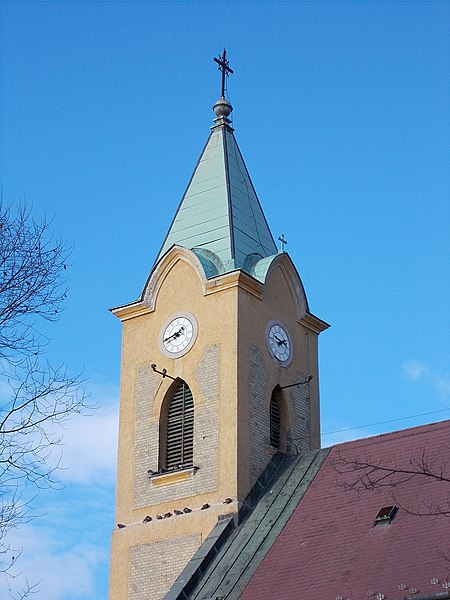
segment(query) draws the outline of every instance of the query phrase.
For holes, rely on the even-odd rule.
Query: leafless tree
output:
[[[340,452],[334,462],[335,468],[339,475],[338,484],[345,489],[358,491],[363,490],[379,490],[383,488],[388,488],[396,506],[411,514],[419,516],[435,516],[439,515],[450,517],[450,467],[448,463],[443,457],[448,456],[450,448],[443,444],[439,458],[429,456],[425,448],[418,449],[407,461],[397,461],[395,457],[391,457],[382,461],[370,456],[370,453],[366,452],[361,456]],[[443,488],[438,501],[423,499],[418,499],[415,505],[404,504],[401,499],[401,487],[414,480],[424,482],[434,480],[442,483]]]
[[[81,413],[90,408],[80,387],[80,377],[70,375],[65,365],[52,366],[45,357],[48,341],[45,322],[58,321],[66,296],[66,278],[70,248],[53,237],[50,222],[44,219],[37,222],[26,207],[15,208],[0,201],[0,570],[12,577],[11,566],[17,561],[17,555],[8,544],[8,531],[34,517],[29,506],[40,489],[57,484],[55,473],[59,462],[54,458],[53,447],[61,441],[61,426],[73,413]],[[29,587],[25,590],[18,591],[16,597],[23,598],[33,589]]]

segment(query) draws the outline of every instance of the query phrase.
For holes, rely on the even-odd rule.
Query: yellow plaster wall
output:
[[[317,350],[317,334],[301,322],[306,305],[299,278],[292,286],[292,267],[282,258],[270,273],[264,286],[240,270],[206,281],[195,255],[188,250],[174,248],[159,264],[149,280],[144,295],[145,301],[114,310],[123,323],[123,335],[116,521],[127,526],[113,532],[111,556],[111,585],[110,600],[127,600],[130,572],[130,549],[177,537],[186,539],[187,549],[194,538],[203,541],[216,523],[219,514],[235,511],[270,458],[270,449],[264,446],[257,461],[250,454],[252,430],[249,424],[255,408],[250,406],[249,395],[252,374],[250,366],[252,353],[257,356],[266,381],[260,409],[267,416],[271,391],[275,386],[293,383],[302,375],[313,374],[310,391],[313,446],[319,438]],[[198,448],[209,450],[208,465],[201,464],[191,479],[160,486],[165,494],[155,495],[152,491],[153,481],[144,481],[140,470],[140,485],[149,485],[149,498],[158,498],[147,503],[136,502],[136,447],[143,418],[145,427],[147,414],[136,413],[139,394],[148,394],[148,422],[153,437],[158,435],[157,423],[162,402],[172,382],[151,371],[152,362],[159,370],[166,369],[169,375],[185,380],[193,392],[196,419],[211,401],[205,397],[210,375],[204,365],[219,370],[213,375],[218,383],[217,408],[216,431],[196,432]],[[198,337],[189,351],[179,358],[168,358],[160,351],[159,340],[161,329],[168,320],[182,313],[191,313],[198,321]],[[294,359],[288,368],[281,367],[270,355],[266,343],[267,323],[275,318],[288,329],[292,340]],[[193,508],[193,513],[158,521],[154,516],[185,507]],[[199,487],[197,483],[212,466],[216,477],[207,478],[207,485]],[[155,468],[158,456],[148,456],[149,468]],[[217,363],[206,360],[212,348],[216,354]],[[212,506],[206,512],[199,509],[205,502]],[[152,523],[142,523],[147,514],[152,516]],[[223,505],[224,498],[232,498],[232,504]],[[144,372],[144,383],[138,381]],[[174,569],[173,580],[179,574]]]
[[[146,600],[156,600],[162,598],[181,571],[185,564],[179,565],[177,559],[177,546],[180,550],[184,540],[188,542],[186,564],[215,525],[219,514],[225,514],[228,510],[232,512],[236,510],[236,505],[227,507],[218,506],[212,507],[207,511],[196,511],[192,513],[144,524],[135,523],[121,529],[115,529],[112,533],[110,583],[110,600],[125,600],[136,595],[134,590],[130,590],[130,572],[133,567],[133,549],[150,544],[157,544],[163,540],[174,540],[172,557],[167,555],[167,550],[154,558],[151,570],[142,579],[148,578]],[[150,581],[164,581],[157,593],[149,593]],[[169,572],[166,565],[171,565]],[[192,543],[193,538],[197,543]]]
[[[219,379],[220,411],[219,421],[228,425],[220,428],[220,446],[227,449],[220,457],[218,497],[236,496],[236,482],[230,481],[230,472],[236,471],[236,441],[237,351],[237,291],[236,287],[228,287],[218,293],[205,294],[195,270],[185,260],[179,260],[167,272],[160,287],[154,311],[147,314],[126,320],[123,324],[123,337],[119,449],[116,521],[132,521],[135,515],[133,505],[133,475],[130,467],[133,463],[133,451],[135,439],[135,397],[137,369],[141,365],[155,363],[160,371],[164,367],[172,377],[179,377],[185,380],[191,388],[195,403],[201,405],[202,395],[193,375],[202,358],[205,347],[217,344],[220,348],[220,375]],[[165,322],[171,317],[186,311],[194,315],[198,322],[198,334],[196,342],[187,354],[177,359],[169,359],[161,353],[158,343],[159,334]],[[155,374],[158,384],[152,412],[157,416],[162,400],[172,381]],[[154,508],[163,512],[165,505]]]
[[[127,526],[113,532],[111,556],[111,573],[110,600],[127,599],[130,568],[130,548],[178,536],[190,536],[197,533],[202,541],[215,525],[219,514],[236,511],[238,490],[237,475],[237,285],[230,277],[216,280],[213,286],[207,287],[206,282],[200,279],[195,265],[181,252],[178,260],[174,259],[160,276],[153,310],[136,310],[136,318],[126,309],[116,311],[125,315],[123,322],[122,372],[116,514],[116,522]],[[208,383],[207,378],[200,386],[201,368],[206,348],[219,347],[218,375],[219,389],[217,442],[211,447],[210,459],[216,462],[217,481],[216,488],[203,493],[195,487],[195,479],[201,476],[202,468],[192,478],[194,491],[190,494],[187,485],[175,483],[165,486],[165,491],[173,489],[170,499],[144,506],[135,506],[134,496],[135,476],[133,470],[136,439],[136,393],[138,372],[155,362],[159,370],[165,368],[170,376],[184,379],[192,389],[196,410],[200,411],[204,402],[202,387]],[[158,341],[161,329],[170,317],[187,312],[193,314],[198,321],[198,336],[192,348],[182,357],[175,359],[167,358],[160,350]],[[154,393],[149,419],[157,418],[164,396],[173,381],[153,373],[149,384]],[[176,508],[182,510],[187,504],[194,513],[157,521],[154,515],[172,512]],[[198,512],[203,503],[209,503],[212,507],[207,511]],[[152,523],[142,523],[145,515],[152,515]],[[224,498],[232,498],[233,504],[223,504]],[[208,434],[201,443],[209,444]],[[185,492],[180,495],[180,485],[184,485]],[[174,579],[179,574],[173,571]],[[154,485],[149,478],[148,485]]]
[[[255,475],[251,475],[253,461],[260,461],[254,472],[259,473],[270,460],[272,453],[268,443],[269,435],[268,428],[263,432],[251,430],[252,415],[249,399],[250,380],[252,376],[252,370],[249,366],[249,355],[257,350],[262,362],[261,368],[265,373],[264,381],[261,381],[261,409],[265,414],[269,423],[269,406],[271,394],[276,385],[282,386],[292,384],[312,373],[313,378],[309,384],[311,443],[308,439],[308,446],[318,447],[317,442],[320,438],[319,425],[318,365],[317,356],[317,334],[299,322],[305,311],[307,299],[295,297],[295,289],[302,289],[299,278],[297,288],[293,287],[291,278],[296,275],[283,262],[281,257],[277,265],[269,274],[263,287],[261,285],[261,297],[241,290],[239,296],[238,331],[238,353],[240,358],[238,367],[239,455],[242,459],[239,474],[239,497],[244,498],[255,482]],[[286,367],[282,366],[270,354],[266,340],[268,323],[274,320],[279,321],[287,330],[290,335],[292,343],[293,361]],[[250,450],[252,438],[255,434],[266,440],[258,445],[263,446],[257,457],[252,455]]]

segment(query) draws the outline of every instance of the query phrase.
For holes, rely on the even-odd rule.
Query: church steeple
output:
[[[220,65],[224,65],[222,72],[222,95],[212,108],[216,116],[212,130],[189,183],[159,254],[157,262],[174,244],[193,251],[199,259],[208,278],[239,269],[259,279],[261,270],[257,265],[260,260],[277,254],[277,249],[234,135],[229,117],[233,108],[224,95],[224,80],[226,67],[231,73],[223,52],[222,61],[215,59]]]
[[[111,550],[111,600],[161,600],[199,547],[216,527],[222,528],[224,514],[235,514],[275,453],[297,454],[320,446],[317,337],[328,325],[310,313],[302,282],[287,252],[277,250],[232,131],[230,116],[233,108],[224,95],[226,73],[230,71],[224,53],[218,61],[222,74],[222,94],[214,106],[214,125],[161,250],[138,300],[111,310],[123,323],[120,421],[116,521]]]

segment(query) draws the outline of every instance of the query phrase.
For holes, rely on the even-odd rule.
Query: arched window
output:
[[[170,388],[168,396],[164,402],[161,416],[160,437],[160,468],[168,470],[191,467],[193,463],[194,417],[194,404],[191,390],[184,381],[176,381],[174,385]]]
[[[286,410],[282,390],[277,386],[273,391],[271,396],[269,409],[270,413],[270,445],[277,449],[280,452],[287,453],[288,440]]]

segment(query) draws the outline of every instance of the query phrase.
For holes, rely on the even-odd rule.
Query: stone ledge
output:
[[[161,486],[176,483],[181,481],[185,481],[193,477],[198,470],[198,467],[193,467],[162,473],[156,473],[150,476],[153,485],[158,487]]]

